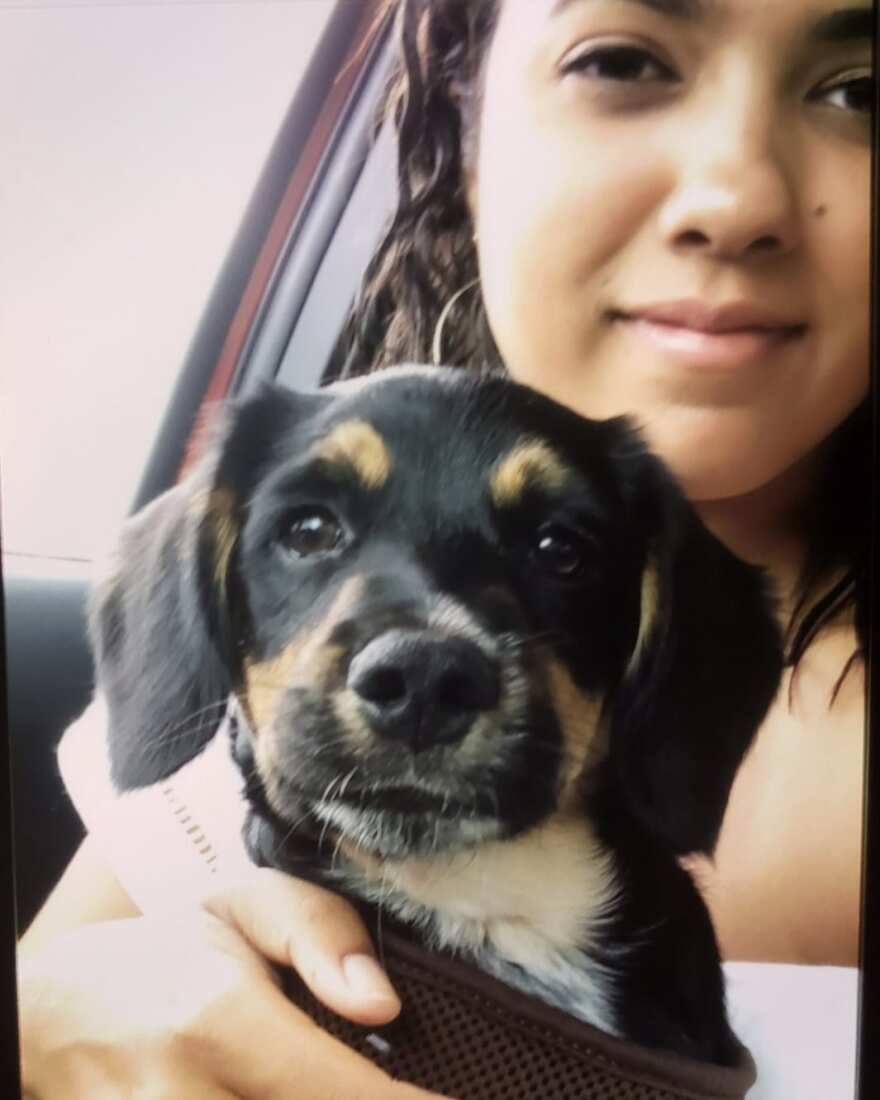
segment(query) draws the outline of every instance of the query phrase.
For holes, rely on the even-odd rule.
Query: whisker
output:
[[[274,848],[274,856],[280,856],[284,848],[302,822],[306,820],[310,813],[307,811],[292,823],[281,838],[277,842]]]
[[[142,743],[136,746],[136,751],[142,753],[145,758],[152,759],[154,754],[160,754],[168,748],[190,738],[195,738],[212,725],[218,725],[228,705],[228,699],[224,698],[190,712],[177,721],[166,727],[157,739]],[[211,711],[218,711],[216,723],[212,720],[206,720]]]
[[[343,842],[345,838],[343,833],[340,832],[330,860],[330,870],[331,874],[336,872],[336,862]]]
[[[134,747],[132,751],[138,753],[141,759],[148,762],[154,761],[166,754],[168,750],[190,740],[204,739],[205,731],[212,735],[216,732],[216,724],[207,722],[202,722],[180,731],[169,737],[162,737],[144,742]]]
[[[349,784],[358,771],[360,766],[356,765],[345,777],[342,781],[337,792],[337,798],[344,798],[345,792]]]

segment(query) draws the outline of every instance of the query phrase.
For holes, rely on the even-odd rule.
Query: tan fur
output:
[[[539,440],[524,440],[498,463],[491,477],[490,486],[493,499],[497,507],[510,507],[516,504],[528,488],[537,488],[549,491],[560,490],[569,476],[569,470],[558,454],[547,444]]]
[[[321,635],[311,632],[296,638],[273,660],[246,668],[247,693],[243,704],[255,735],[255,758],[258,771],[265,784],[268,799],[279,814],[284,815],[288,797],[284,789],[283,777],[284,769],[279,764],[280,750],[285,738],[297,732],[286,723],[277,721],[280,703],[289,687],[305,686],[314,689],[317,693],[334,695],[342,647],[321,644]]]
[[[350,419],[336,426],[313,450],[313,455],[335,465],[346,466],[352,469],[364,487],[369,490],[379,489],[386,481],[391,471],[391,459],[384,440],[374,427],[364,420]]]
[[[246,710],[256,733],[272,728],[279,699],[290,686],[304,686],[325,694],[339,687],[338,677],[339,661],[343,654],[341,647],[327,644],[329,637],[337,623],[351,612],[362,590],[364,578],[357,576],[345,581],[318,629],[303,631],[292,639],[280,654],[261,663],[245,661]]]
[[[266,661],[257,663],[246,661],[244,669],[245,687],[245,696],[242,702],[254,733],[258,736],[262,731],[270,728],[274,720],[280,696],[292,682],[302,653],[310,641],[308,634],[298,637],[288,644],[280,654]]]
[[[567,809],[576,794],[578,780],[583,775],[586,764],[604,747],[601,724],[601,700],[585,695],[575,684],[567,668],[560,661],[550,660],[547,667],[551,698],[562,732],[565,749],[565,759],[560,796],[560,808]]]
[[[344,730],[350,747],[354,748],[359,747],[368,749],[374,744],[375,736],[363,716],[360,705],[354,692],[350,690],[345,690],[334,695],[332,702],[334,712]]]
[[[214,575],[221,601],[225,601],[227,593],[227,583],[230,561],[238,535],[238,526],[234,518],[234,497],[229,490],[220,488],[212,490],[207,499],[206,512],[213,526],[215,542],[215,554]]]
[[[634,647],[627,666],[627,675],[637,667],[655,625],[659,608],[659,576],[655,561],[649,558],[642,573],[639,629]]]
[[[258,769],[265,791],[268,803],[273,807],[280,817],[284,818],[284,811],[289,795],[285,788],[285,783],[282,771],[275,762],[274,752],[269,738],[262,738],[257,741],[255,753]]]
[[[340,660],[343,655],[343,648],[329,643],[329,638],[335,625],[351,612],[363,590],[363,578],[355,575],[343,584],[326,615],[316,629],[301,631],[276,657],[260,662],[246,661],[244,671],[245,689],[241,703],[256,738],[255,754],[258,771],[265,784],[270,803],[283,815],[286,799],[278,761],[279,740],[290,735],[290,728],[278,728],[276,721],[280,702],[289,688],[298,686],[308,688],[320,694],[337,695],[341,686]],[[347,720],[344,726],[355,743],[362,739],[363,729]]]

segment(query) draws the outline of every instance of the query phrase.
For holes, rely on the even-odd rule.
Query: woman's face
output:
[[[502,0],[499,24],[486,61],[484,97],[470,182],[484,300],[499,349],[513,376],[591,418],[633,413],[694,500],[721,499],[765,486],[812,452],[866,395],[869,376],[869,273],[871,6],[866,0]]]

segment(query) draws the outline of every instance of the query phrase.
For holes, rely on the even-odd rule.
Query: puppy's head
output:
[[[233,409],[215,451],[196,474],[129,523],[115,575],[98,591],[93,617],[100,681],[109,701],[113,776],[123,789],[155,782],[196,754],[213,734],[230,691],[246,717],[259,783],[274,814],[288,825],[309,821],[384,859],[456,850],[520,833],[559,811],[576,811],[600,762],[630,815],[674,853],[712,848],[734,773],[774,692],[780,668],[779,643],[759,573],[736,559],[703,529],[664,470],[624,421],[589,422],[527,389],[499,380],[435,370],[387,372],[359,388],[300,395],[274,389]]]

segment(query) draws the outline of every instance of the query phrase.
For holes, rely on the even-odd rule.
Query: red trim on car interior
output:
[[[357,26],[350,47],[303,147],[271,224],[226,335],[225,341],[199,409],[195,427],[189,438],[178,477],[182,477],[199,455],[206,429],[217,413],[219,403],[226,396],[247,337],[266,291],[291,227],[301,208],[320,161],[364,63],[368,46],[387,7],[381,0],[370,0],[364,3],[364,14]]]

